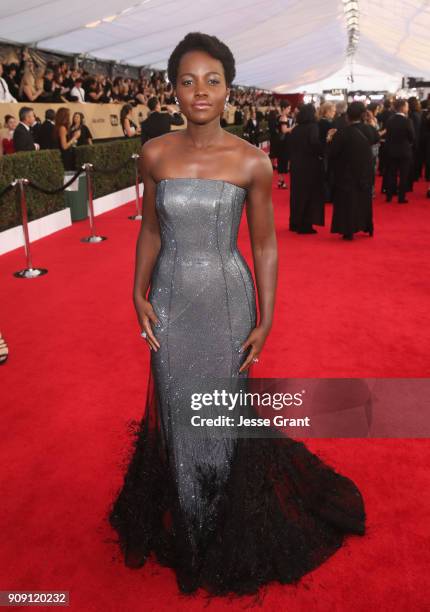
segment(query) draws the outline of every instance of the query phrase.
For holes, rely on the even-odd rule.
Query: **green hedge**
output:
[[[49,150],[34,152],[24,152],[0,157],[0,191],[15,179],[20,178],[27,178],[32,180],[43,188],[50,189],[59,187],[63,184],[64,170],[59,151]],[[65,208],[63,193],[52,195],[45,195],[27,186],[26,195],[29,221],[36,219]],[[16,189],[12,189],[0,199],[0,231],[22,224],[21,219],[20,207],[17,201]]]
[[[135,184],[135,168],[134,163],[130,158],[133,153],[139,153],[141,147],[140,138],[130,138],[132,139],[114,141],[109,143],[81,146],[76,149],[76,166],[78,167],[87,162],[93,164],[96,170],[99,168],[105,171],[116,168],[128,161],[124,168],[119,171],[110,174],[106,174],[101,172],[95,172],[93,176],[94,180],[93,186],[95,198],[109,194]]]
[[[259,142],[262,142],[266,140],[269,140],[270,134],[269,134],[267,121],[263,120],[261,123],[262,133],[261,133],[259,138]],[[229,126],[225,129],[229,132],[237,136],[242,137],[243,137],[243,127],[234,125],[233,126]]]
[[[132,138],[76,148],[76,168],[87,162],[94,164],[95,169],[100,168],[104,171],[117,168],[129,160],[125,167],[120,170],[110,174],[94,172],[94,197],[97,198],[133,185],[135,181],[135,174],[134,163],[130,159],[132,154],[141,151],[140,138]],[[42,187],[50,189],[60,187],[63,183],[64,172],[59,150],[22,153],[0,157],[0,193],[5,186],[16,178],[29,178]],[[31,188],[27,188],[27,202],[30,221],[65,208],[64,194],[46,195],[38,192]],[[20,211],[16,203],[15,191],[10,191],[0,199],[0,231],[19,225],[21,221]],[[228,126],[227,130],[236,135],[242,137],[243,131],[241,126]],[[264,123],[261,141],[268,139],[268,133]]]
[[[133,153],[139,153],[141,148],[140,137],[124,140],[118,140],[113,142],[79,147],[76,150],[76,164],[79,168],[83,163],[88,162],[94,165],[95,169],[100,168],[104,170],[114,169],[128,161]],[[135,171],[133,162],[130,161],[123,169],[118,172],[110,174],[95,172],[94,177],[94,197],[100,197],[135,184]],[[243,133],[243,126],[232,126],[227,128],[229,132],[241,137]],[[263,133],[260,139],[262,141],[268,139],[268,133],[265,125],[263,122]]]

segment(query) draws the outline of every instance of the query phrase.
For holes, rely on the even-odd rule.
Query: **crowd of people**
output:
[[[112,103],[136,105],[141,104],[146,105],[151,97],[158,96],[161,106],[175,104],[172,85],[165,78],[163,71],[154,71],[152,75],[135,78],[120,76],[110,77],[105,74],[92,74],[83,68],[75,67],[64,61],[57,63],[49,62],[44,65],[37,65],[28,52],[24,50],[20,63],[0,64],[0,102],[51,103],[79,102],[84,103]],[[274,100],[272,95],[253,88],[245,89],[232,87],[229,103],[240,108],[252,106],[265,106]]]
[[[381,188],[389,204],[395,195],[399,204],[408,204],[407,194],[413,190],[414,183],[423,177],[430,182],[430,99],[421,102],[415,97],[407,99],[386,99],[383,104],[371,103],[366,106],[361,102],[324,103],[316,110],[313,104],[303,104],[292,110],[291,104],[284,100],[278,108],[272,108],[267,115],[270,134],[270,155],[278,172],[278,188],[287,189],[285,175],[290,172],[291,178],[290,203],[290,230],[302,234],[318,233],[312,225],[324,225],[324,204],[331,201],[334,207],[330,232],[342,234],[344,239],[352,240],[356,232],[363,231],[373,235],[373,210],[372,201],[375,196],[375,178],[379,172],[382,177]]]
[[[331,201],[334,205],[331,230],[350,240],[357,231],[364,231],[373,236],[372,200],[375,196],[375,178],[378,172],[382,177],[382,190],[389,204],[395,195],[400,204],[407,204],[407,194],[424,173],[426,180],[430,181],[430,125],[429,100],[419,101],[415,96],[408,99],[387,99],[382,103],[372,102],[366,106],[360,102],[324,102],[316,109],[313,104],[301,104],[294,109],[288,99],[277,100],[274,95],[257,90],[232,87],[226,109],[220,122],[225,127],[230,121],[231,104],[234,108],[234,125],[243,127],[243,136],[256,146],[260,146],[263,133],[268,129],[270,144],[270,156],[277,171],[279,189],[287,189],[286,175],[291,172],[290,207],[290,230],[300,233],[316,233],[315,225],[324,225],[324,204]],[[58,102],[121,103],[120,122],[124,138],[140,136],[142,142],[169,131],[173,125],[180,126],[185,122],[177,108],[172,86],[160,71],[139,79],[118,77],[111,79],[103,75],[91,75],[81,68],[73,68],[65,62],[36,67],[30,56],[24,53],[21,64],[0,65],[0,102],[22,101],[28,104],[19,109],[19,120],[10,114],[5,116],[4,123],[7,133],[0,141],[2,153],[59,148],[66,171],[73,170],[76,146],[92,144],[92,136],[82,112],[71,112],[69,107],[46,110],[44,121],[37,117],[30,102]],[[146,119],[137,123],[133,119],[133,107],[138,104],[148,105],[149,113]]]
[[[37,117],[32,107],[22,106],[19,111],[19,123],[14,116],[7,114],[4,121],[7,131],[7,135],[3,137],[1,142],[3,154],[8,154],[25,151],[34,151],[46,149],[60,149],[65,170],[73,170],[75,166],[74,148],[81,145],[89,145],[93,143],[93,137],[85,122],[83,112],[76,112],[72,113],[68,107],[62,107],[57,110],[46,109],[44,121]]]
[[[63,103],[70,102],[91,103],[146,104],[150,96],[159,95],[164,103],[169,104],[174,102],[172,89],[171,85],[164,80],[161,72],[154,72],[151,77],[142,77],[138,79],[122,76],[111,78],[104,74],[91,74],[83,68],[71,66],[67,61],[56,63],[49,62],[44,65],[37,65],[28,52],[24,52],[21,62],[4,65],[0,64],[0,102],[51,103]]]
[[[64,107],[55,112],[52,108],[46,111],[44,119],[33,112],[32,103],[112,103],[121,104],[120,121],[124,137],[128,138],[141,135],[142,142],[156,133],[164,133],[173,125],[184,125],[181,113],[171,109],[176,104],[172,86],[166,79],[163,71],[154,71],[150,77],[145,76],[135,79],[123,76],[112,78],[102,74],[91,74],[82,68],[72,66],[66,61],[38,65],[28,52],[24,49],[20,63],[0,64],[0,102],[23,102],[26,106],[18,113],[5,115],[3,123],[4,134],[0,140],[0,154],[9,154],[21,151],[55,148],[61,149],[65,169],[70,169],[73,163],[74,146],[92,143],[92,135],[86,125],[83,112],[67,113]],[[274,98],[271,94],[252,88],[232,87],[228,104],[235,107],[234,124],[245,126],[245,134],[257,144],[261,130],[254,127],[257,107],[274,104]],[[133,108],[139,104],[148,105],[150,117],[147,121],[136,123],[133,119]],[[221,120],[224,126],[229,123],[227,111]],[[19,127],[16,137],[13,132]]]
[[[331,232],[341,234],[345,240],[352,240],[355,233],[362,231],[373,237],[373,199],[375,195],[375,179],[378,172],[382,178],[381,188],[389,204],[395,195],[399,204],[408,204],[407,193],[413,190],[414,183],[423,177],[430,182],[430,98],[421,102],[415,96],[408,99],[388,98],[381,104],[372,102],[366,106],[361,102],[324,102],[316,109],[313,104],[301,104],[294,109],[288,100],[283,99],[280,103],[272,96],[240,91],[230,99],[235,104],[234,123],[243,127],[243,136],[256,146],[260,146],[262,134],[267,125],[270,141],[269,155],[278,175],[278,189],[287,189],[286,175],[290,173],[290,209],[289,230],[301,234],[317,234],[313,225],[325,226],[325,202],[333,203]],[[9,113],[3,120],[9,134],[0,143],[3,154],[56,148],[60,150],[65,170],[75,170],[74,152],[76,146],[92,144],[93,139],[82,112],[71,113],[70,107],[46,110],[44,121],[37,117],[32,107],[24,106],[19,109],[19,121]],[[172,125],[184,124],[180,113],[162,105],[176,102],[162,95],[150,95],[146,101],[149,111],[147,118],[138,125],[132,119],[133,104],[128,102],[122,106],[120,114],[121,127],[125,138],[140,136],[142,142],[170,131]],[[7,346],[0,334],[0,363],[6,361],[8,352]],[[221,125],[228,125],[225,113],[221,119]],[[5,80],[0,77],[0,90]],[[259,105],[268,107],[264,113]]]

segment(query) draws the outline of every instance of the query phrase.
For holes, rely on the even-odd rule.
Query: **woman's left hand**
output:
[[[249,347],[252,347],[246,359],[240,368],[239,372],[246,370],[252,365],[254,360],[258,358],[258,356],[263,348],[265,342],[269,332],[269,328],[261,326],[256,326],[250,333],[248,337],[245,341],[241,346],[240,351],[241,353]]]

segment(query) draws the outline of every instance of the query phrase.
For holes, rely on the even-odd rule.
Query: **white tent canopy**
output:
[[[359,38],[355,57],[364,84],[367,68],[370,76],[375,68],[398,83],[402,75],[430,77],[430,4],[428,0],[306,0],[149,0],[130,5],[131,0],[3,0],[0,4],[0,38],[5,41],[38,46],[42,49],[78,54],[86,54],[98,58],[158,69],[166,68],[168,58],[175,45],[190,31],[200,31],[217,36],[229,45],[235,55],[237,70],[236,83],[284,92],[315,89],[322,80],[327,84],[331,75],[336,75],[336,86],[346,87],[346,57],[347,37],[345,4],[356,6],[359,16]]]

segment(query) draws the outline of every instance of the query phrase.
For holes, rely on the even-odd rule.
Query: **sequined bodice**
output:
[[[174,249],[177,264],[190,265],[208,265],[214,261],[240,255],[236,249],[237,236],[246,194],[246,189],[232,183],[215,179],[185,178],[162,179],[157,185],[156,205],[159,218],[162,243],[161,257],[167,257]]]

